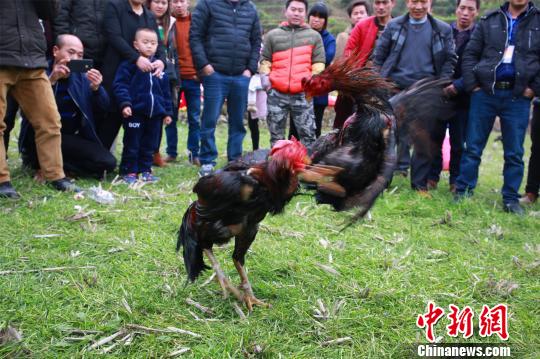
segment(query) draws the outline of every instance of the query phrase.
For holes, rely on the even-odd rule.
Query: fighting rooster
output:
[[[414,147],[414,151],[422,155],[431,160],[434,154],[439,153],[446,131],[447,123],[455,116],[457,105],[456,98],[448,95],[445,89],[452,83],[452,79],[446,78],[426,78],[415,83],[405,90],[394,96],[389,101],[393,107],[399,131],[409,134],[411,143]]]
[[[191,204],[185,213],[179,232],[177,244],[177,252],[182,246],[185,267],[190,281],[194,281],[204,269],[208,269],[203,260],[203,253],[210,261],[225,297],[231,292],[239,301],[244,302],[251,312],[253,305],[267,306],[255,297],[244,267],[245,255],[255,238],[258,231],[258,225],[268,213],[273,214],[281,213],[298,188],[298,176],[309,160],[306,149],[298,140],[281,140],[276,143],[265,161],[257,162],[257,155],[250,161],[242,160],[232,163],[211,175],[200,178],[193,190],[197,195],[197,200]],[[236,238],[232,256],[234,264],[240,276],[242,293],[231,284],[221,269],[212,251],[212,245],[227,243],[232,237]]]
[[[339,211],[357,207],[358,211],[348,224],[364,216],[374,203],[376,199],[386,187],[391,179],[396,160],[396,125],[388,99],[393,89],[393,85],[381,77],[371,69],[357,66],[358,58],[350,57],[332,64],[320,74],[303,82],[306,95],[311,97],[337,90],[342,94],[354,99],[357,110],[345,123],[341,130],[332,132],[319,138],[311,148],[313,166],[309,167],[302,177],[305,182],[317,184],[317,202],[330,204]]]

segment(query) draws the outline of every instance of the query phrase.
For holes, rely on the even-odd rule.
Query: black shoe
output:
[[[64,178],[50,182],[50,185],[55,189],[59,191],[66,192],[73,192],[77,193],[82,191],[74,182],[66,177],[64,177]]]
[[[404,178],[406,178],[408,175],[408,171],[406,170],[395,170],[393,174],[393,176],[397,177],[400,176]]]
[[[471,191],[463,192],[457,192],[457,190],[454,194],[453,199],[454,203],[458,203],[464,200],[464,199],[472,197],[473,193]]]
[[[510,202],[512,203],[508,203],[504,204],[504,211],[510,213],[515,214],[519,216],[521,216],[525,215],[525,211],[523,207],[518,203],[520,202]]]
[[[4,182],[0,183],[0,198],[19,199],[20,197],[19,193],[17,193],[15,189],[14,189],[9,181]]]

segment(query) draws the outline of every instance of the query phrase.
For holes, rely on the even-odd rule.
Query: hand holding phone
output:
[[[70,60],[67,64],[67,65],[71,72],[87,72],[91,69],[93,68],[93,60],[91,59],[82,59],[78,60]]]
[[[63,79],[69,77],[70,73],[70,69],[67,66],[67,60],[62,60],[58,62],[56,62],[53,66],[53,68],[49,76],[50,83],[54,85],[58,80]]]
[[[97,91],[102,82],[103,79],[101,74],[98,70],[94,69],[90,69],[86,74],[86,76],[90,83],[90,86],[93,91]]]

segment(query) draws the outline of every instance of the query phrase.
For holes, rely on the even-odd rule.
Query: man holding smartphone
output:
[[[84,52],[83,45],[79,38],[73,35],[59,35],[53,50],[53,62],[48,70],[49,77],[62,122],[61,136],[62,140],[61,146],[65,172],[83,176],[88,175],[100,178],[107,172],[113,171],[116,166],[116,158],[103,146],[96,133],[95,116],[108,110],[110,104],[109,97],[101,85],[103,78],[98,70],[91,68],[91,60],[82,60]],[[38,168],[33,132],[25,118],[22,125],[20,140],[23,163],[34,168]]]

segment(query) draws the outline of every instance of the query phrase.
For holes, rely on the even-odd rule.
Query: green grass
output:
[[[119,357],[162,357],[181,347],[192,348],[184,356],[198,358],[282,357],[287,358],[402,358],[410,356],[413,343],[425,342],[424,332],[415,326],[417,315],[423,313],[430,299],[447,310],[449,304],[470,305],[478,316],[483,305],[509,304],[510,345],[516,358],[536,358],[540,357],[539,320],[539,274],[540,236],[539,205],[532,207],[524,219],[501,212],[500,197],[502,158],[500,142],[489,144],[483,162],[479,187],[473,199],[454,205],[444,179],[429,201],[411,192],[407,179],[395,178],[388,193],[378,200],[372,212],[372,220],[363,221],[341,233],[339,224],[348,216],[317,205],[311,196],[299,195],[288,207],[284,215],[267,218],[245,261],[256,296],[273,304],[271,309],[256,308],[247,320],[241,320],[232,307],[233,299],[222,300],[217,283],[201,286],[211,273],[205,273],[196,283],[185,286],[185,272],[181,259],[174,251],[177,229],[186,206],[194,197],[190,190],[197,179],[196,169],[183,162],[156,171],[163,181],[136,191],[119,185],[111,188],[119,196],[116,205],[100,205],[89,199],[80,200],[37,184],[21,169],[13,141],[9,159],[14,184],[24,197],[18,202],[0,202],[0,270],[24,270],[63,266],[92,266],[96,268],[6,275],[0,277],[0,327],[8,323],[22,332],[23,342],[0,346],[0,357],[27,357],[46,358],[98,356],[100,350],[84,351],[94,340],[113,334],[129,323],[155,328],[177,327],[200,334],[200,339],[181,334],[162,333],[136,336],[131,345],[113,347],[108,355]],[[449,338],[445,333],[446,320],[442,320],[434,329],[444,342],[500,342],[497,337],[480,338],[476,323],[474,337],[468,340]],[[317,320],[313,315],[319,298],[331,309],[337,301],[344,301],[342,309],[327,320]],[[235,283],[239,280],[230,259],[231,247],[216,250],[219,259]],[[69,341],[69,328],[98,330],[102,333],[80,341]],[[65,219],[77,212],[75,205],[94,212],[89,220],[69,221]],[[520,286],[509,295],[493,284],[505,279]],[[185,302],[188,297],[212,309],[215,313],[207,316]],[[353,341],[323,348],[321,342],[350,336]],[[220,125],[218,133],[220,155],[225,149],[226,127]],[[340,273],[333,275],[321,269],[317,264],[329,265]],[[452,214],[450,224],[435,224],[448,213]],[[204,318],[212,318],[218,321],[196,321],[189,310]],[[179,137],[185,140],[188,129],[181,123]],[[81,186],[88,187],[97,183],[91,180],[78,180]],[[497,225],[503,235],[491,234],[489,228]],[[57,237],[35,238],[45,234],[57,234]],[[122,303],[123,298],[130,305],[131,314]],[[269,143],[266,135],[261,144]],[[110,181],[102,185],[109,189]]]

